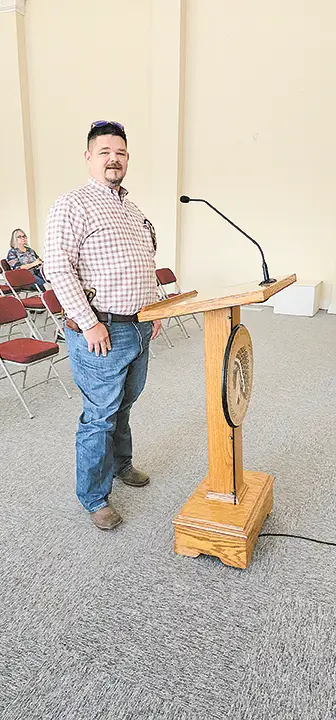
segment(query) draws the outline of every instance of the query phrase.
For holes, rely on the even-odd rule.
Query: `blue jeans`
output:
[[[45,290],[45,282],[46,282],[42,276],[39,270],[35,268],[34,267],[30,272],[34,275],[35,282],[42,291],[43,293]]]
[[[112,348],[105,357],[88,351],[87,342],[82,334],[65,327],[65,332],[73,378],[81,391],[83,400],[83,411],[80,417],[76,437],[76,493],[79,500],[86,510],[93,512],[108,505],[108,496],[111,491],[114,476],[132,466],[132,439],[129,421],[131,407],[144,388],[147,374],[150,336],[152,332],[152,323],[113,323],[105,324],[110,334]]]

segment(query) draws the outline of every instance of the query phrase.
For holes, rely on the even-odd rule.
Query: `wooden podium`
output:
[[[208,442],[208,475],[198,486],[173,521],[175,532],[175,553],[195,557],[202,553],[218,557],[225,564],[245,569],[250,562],[255,543],[266,516],[271,512],[273,501],[273,487],[274,477],[262,472],[244,471],[242,461],[242,425],[234,427],[227,422],[223,410],[222,392],[223,360],[227,344],[234,328],[240,324],[240,306],[262,302],[296,281],[294,273],[266,286],[261,286],[255,283],[229,288],[222,297],[200,299],[196,290],[144,307],[139,314],[139,321],[160,319],[204,311],[204,329]]]

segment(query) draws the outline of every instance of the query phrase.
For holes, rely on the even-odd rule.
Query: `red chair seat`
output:
[[[21,298],[21,301],[25,308],[32,309],[36,310],[37,309],[45,310],[45,307],[40,296],[34,296],[29,298]]]
[[[11,289],[8,285],[4,284],[0,284],[0,290],[1,290],[3,294],[10,294],[12,292]]]
[[[24,364],[36,361],[50,356],[55,355],[59,352],[59,348],[57,344],[52,342],[42,341],[31,338],[17,338],[1,343],[0,344],[0,357],[4,360],[16,362]]]

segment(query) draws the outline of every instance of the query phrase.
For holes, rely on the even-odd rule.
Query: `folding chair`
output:
[[[13,270],[4,270],[3,273],[7,283],[14,295],[17,297],[19,292],[24,292],[27,297],[29,293],[34,293],[34,297],[39,297],[40,291],[33,274],[30,270],[24,269],[19,269]]]
[[[61,306],[53,290],[50,289],[43,292],[41,296],[42,301],[50,318],[51,318],[55,326],[54,337],[55,342],[58,336],[63,340],[65,340],[65,335],[62,322],[63,315],[63,311]]]
[[[40,274],[41,274],[45,282],[50,284],[49,280],[48,279],[45,274],[44,269],[44,262],[42,262],[42,263],[39,267]]]
[[[182,291],[178,284],[176,276],[170,268],[162,268],[156,270],[156,274],[158,285],[159,290],[162,299],[166,299],[174,297],[182,293]],[[184,335],[188,338],[190,337],[180,316],[173,316]],[[191,313],[189,317],[195,321],[200,330],[202,330],[202,327],[199,322],[195,314]],[[164,287],[168,285],[173,285],[174,287],[173,291],[169,292]]]
[[[43,292],[41,296],[42,301],[46,308],[48,314],[55,326],[53,337],[53,341],[57,343],[60,341],[65,343],[65,335],[63,325],[63,310],[53,290],[50,289]],[[66,352],[58,359],[53,362],[57,363],[69,357]]]
[[[8,294],[12,294],[12,292],[11,288],[7,285],[3,283],[0,282],[0,297]],[[8,338],[10,337],[12,329],[12,325],[11,324],[7,333]],[[0,273],[2,273],[2,269],[0,266]],[[2,336],[0,335],[0,337],[4,337]]]
[[[44,383],[49,382],[51,370],[55,375],[63,388],[68,398],[72,398],[71,397],[55,368],[53,361],[49,358],[53,358],[59,353],[59,348],[57,344],[52,342],[42,341],[34,336],[35,330],[28,318],[27,312],[20,300],[13,296],[4,296],[0,298],[0,326],[17,322],[21,319],[25,321],[33,337],[25,337],[9,340],[4,342],[0,342],[0,365],[6,374],[1,379],[6,376],[22,403],[30,418],[34,417],[24,399],[22,393]],[[48,361],[49,367],[47,378],[32,385],[26,387],[26,380],[28,368],[46,360]],[[13,379],[13,375],[20,373],[23,372],[23,385],[20,391]],[[12,366],[18,369],[11,373]]]
[[[12,294],[11,288],[7,285],[3,283],[0,283],[0,295],[3,295]]]
[[[3,271],[11,270],[11,267],[8,262],[5,258],[4,258],[0,260],[0,264]]]
[[[2,295],[13,294],[21,300],[18,295],[10,284],[4,284],[0,283],[0,296]],[[15,273],[18,271],[12,271],[9,264],[6,259],[2,259],[0,262],[1,267],[1,271],[6,278],[6,272]],[[30,284],[26,287],[25,285],[24,289],[27,296],[29,290],[35,290],[35,285]],[[10,325],[7,334],[9,340],[11,336],[13,328],[15,324]],[[10,276],[14,278],[14,283],[17,276]],[[19,273],[26,272],[30,271],[24,271],[20,270]],[[33,283],[35,278],[32,275]]]
[[[12,293],[11,288],[7,285],[3,283],[0,282],[0,296],[3,295]],[[1,260],[0,261],[0,274],[2,273],[4,269],[6,270],[10,270],[10,267],[7,261],[8,260],[3,259]]]
[[[34,276],[29,270],[23,269],[4,271],[5,278],[13,294],[24,306],[28,312],[39,336],[41,340],[42,337],[35,325],[37,315],[46,313],[46,309],[42,301],[39,289],[35,282]],[[37,290],[38,294],[28,295],[28,292]],[[20,297],[19,292],[26,292],[26,297]]]

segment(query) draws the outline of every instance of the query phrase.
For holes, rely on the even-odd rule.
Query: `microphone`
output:
[[[183,194],[180,198],[180,202],[184,204],[191,202],[203,202],[212,209],[231,225],[242,234],[250,240],[253,244],[257,246],[261,254],[262,258],[262,267],[264,280],[260,282],[260,286],[271,284],[277,281],[275,278],[270,278],[268,268],[264,254],[260,244],[245,232],[232,221],[223,214],[214,206],[206,200],[201,198],[191,198]]]

